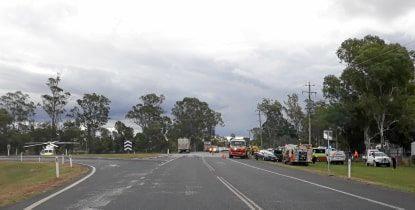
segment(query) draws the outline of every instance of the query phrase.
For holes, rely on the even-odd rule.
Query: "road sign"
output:
[[[132,142],[128,140],[124,141],[124,151],[132,151]]]
[[[333,134],[332,136],[333,133],[332,130],[324,130],[323,134],[323,138],[326,140],[331,141],[332,139]]]

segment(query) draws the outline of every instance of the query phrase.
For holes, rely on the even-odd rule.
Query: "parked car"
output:
[[[277,157],[273,154],[273,152],[266,150],[260,150],[260,151],[255,153],[255,159],[257,160],[261,159],[267,161],[275,161],[273,162],[277,161]]]
[[[274,149],[273,152],[276,157],[276,158],[278,162],[282,162],[283,158],[283,148],[281,147]]]
[[[384,166],[382,165],[389,167],[391,166],[391,162],[392,162],[390,157],[388,157],[385,153],[378,151],[372,151],[367,157],[366,165],[368,166],[372,165],[373,166]]]
[[[328,155],[327,158],[330,163],[338,164],[342,164],[343,165],[346,160],[346,156],[344,151],[337,150],[333,149],[332,149],[328,151]]]

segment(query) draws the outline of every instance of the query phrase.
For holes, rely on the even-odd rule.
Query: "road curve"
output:
[[[329,177],[277,166],[261,161],[238,159],[224,159],[217,155],[211,156],[205,153],[189,153],[191,154],[165,156],[149,160],[118,160],[96,159],[79,159],[74,162],[90,165],[96,168],[96,173],[81,183],[55,196],[35,207],[34,209],[320,209],[412,209],[415,205],[415,198],[414,194],[400,192],[380,187],[334,177]],[[23,209],[42,199],[48,195],[40,195],[9,207],[5,209]]]

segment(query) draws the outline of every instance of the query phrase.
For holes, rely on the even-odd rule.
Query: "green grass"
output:
[[[55,163],[20,162],[0,161],[0,206],[3,206],[14,203],[21,200],[62,185],[89,171],[86,167],[75,165],[72,169],[67,164],[63,166],[60,164],[60,178],[55,178]]]
[[[113,158],[126,159],[139,158],[143,158],[156,157],[161,154],[157,153],[140,153],[132,154],[134,153],[126,154],[128,153],[123,153],[121,154],[87,154],[73,155],[73,157],[79,157],[77,158],[87,157],[106,158]]]
[[[391,167],[379,167],[367,166],[361,162],[353,162],[352,165],[351,175],[352,179],[379,185],[408,192],[415,192],[415,167],[399,167],[395,170]],[[327,163],[319,163],[311,164],[307,167],[301,166],[290,166],[290,168],[294,168],[304,170],[317,172],[322,174],[329,175],[327,168]],[[347,164],[343,165],[336,165],[330,164],[330,171],[333,176],[347,177]]]

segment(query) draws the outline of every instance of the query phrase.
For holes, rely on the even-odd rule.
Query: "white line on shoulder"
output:
[[[350,193],[340,190],[335,189],[324,185],[319,184],[309,181],[295,177],[279,173],[265,169],[253,166],[248,164],[233,160],[229,159],[230,160],[237,163],[256,169],[281,176],[299,181],[306,183],[322,188],[330,190],[343,194],[353,197],[363,200],[364,200],[380,205],[394,209],[400,210],[404,210],[404,208],[399,207],[385,203],[368,198],[354,194]]]

